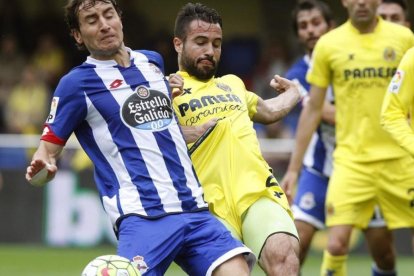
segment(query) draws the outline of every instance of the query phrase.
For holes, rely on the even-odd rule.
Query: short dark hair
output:
[[[79,17],[78,19],[79,12],[79,8],[83,3],[87,3],[87,7],[92,7],[96,5],[97,2],[101,2],[111,4],[113,5],[115,9],[119,16],[121,16],[122,12],[119,7],[116,1],[117,0],[69,0],[64,8],[65,16],[65,21],[70,31],[70,33],[73,37],[73,33],[74,29],[79,31],[80,26],[79,25]],[[85,50],[85,49],[84,45],[79,45],[81,44],[76,43],[77,47],[81,50]]]
[[[174,32],[174,36],[179,38],[185,40],[186,35],[188,26],[192,21],[197,19],[213,24],[219,24],[222,29],[222,19],[218,12],[214,9],[206,6],[200,3],[187,3],[180,9],[177,15],[175,22]]]
[[[409,19],[409,11],[408,2],[405,0],[382,0],[382,3],[391,4],[396,4],[400,6],[404,12],[407,20]]]
[[[321,13],[324,19],[328,24],[329,25],[331,25],[333,20],[332,13],[332,12],[330,8],[325,2],[317,0],[299,0],[299,1],[295,7],[292,12],[292,26],[295,33],[296,34],[298,33],[298,29],[297,18],[299,12],[306,10],[318,9]]]

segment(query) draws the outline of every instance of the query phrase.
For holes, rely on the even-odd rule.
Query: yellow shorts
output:
[[[246,212],[242,215],[242,229],[243,237],[239,236],[237,231],[228,223],[219,217],[217,217],[227,228],[235,238],[243,242],[246,246],[250,248],[258,259],[260,258],[260,254],[265,243],[268,237],[276,233],[285,233],[293,236],[299,239],[297,231],[293,220],[289,213],[278,203],[266,197],[262,197],[250,206]]]
[[[353,225],[360,228],[366,228],[373,214],[375,203],[379,205],[389,229],[393,229],[410,227],[414,227],[414,159],[408,156],[403,158],[375,162],[361,163],[351,162],[339,159],[335,160],[333,173],[329,182],[326,201],[326,226],[343,225]]]

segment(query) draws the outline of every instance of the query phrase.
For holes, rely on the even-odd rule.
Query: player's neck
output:
[[[374,32],[375,29],[378,23],[378,19],[376,17],[375,19],[369,22],[356,22],[351,20],[351,24],[358,30],[360,34],[366,34]]]

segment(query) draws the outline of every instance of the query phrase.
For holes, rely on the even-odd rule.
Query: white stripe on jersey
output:
[[[179,212],[184,211],[176,206],[171,206],[165,203],[167,202],[179,202],[178,194],[174,187],[173,181],[164,174],[169,171],[168,170],[162,157],[163,155],[158,146],[152,131],[141,131],[133,130],[132,132],[135,142],[140,150],[143,159],[156,189],[166,212]],[[106,87],[120,106],[122,106],[125,101],[131,94],[129,93],[120,93],[116,90],[110,90],[111,79],[119,79],[123,81],[123,85],[127,83],[117,67],[104,68],[96,67],[95,71],[99,77],[103,80]],[[134,205],[128,206],[121,206],[125,213],[142,213],[137,211]],[[124,197],[131,197],[131,194],[123,193],[121,188],[120,195],[120,203],[131,202]],[[133,186],[135,189],[127,189],[129,192],[138,195],[135,197],[139,198],[139,194],[128,175],[129,183],[125,184],[128,186]],[[142,66],[137,68],[141,71],[148,70],[150,68],[141,68]],[[117,172],[122,172],[126,171],[124,164],[122,163],[123,168]],[[165,91],[166,88],[164,84],[164,88],[160,91]],[[153,88],[152,83],[151,84],[151,88]],[[107,135],[111,135],[108,132]]]
[[[105,143],[97,143],[98,146],[101,152],[111,154],[104,154],[105,158],[116,173],[115,175],[120,186],[120,190],[119,192],[120,196],[127,194],[128,200],[120,200],[121,206],[125,213],[137,213],[146,214],[141,202],[138,191],[132,181],[121,156],[114,142],[106,124],[102,124],[103,119],[100,114],[91,103],[87,96],[86,98],[89,108],[87,120],[91,126],[95,140],[100,139],[100,140],[105,139]],[[104,207],[110,216],[111,219],[119,217],[119,212],[117,207],[116,196],[112,198],[105,197],[108,203],[106,204],[104,199]],[[127,204],[132,203],[134,204]]]

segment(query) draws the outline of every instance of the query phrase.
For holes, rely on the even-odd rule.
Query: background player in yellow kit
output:
[[[329,180],[332,170],[332,155],[335,145],[335,137],[334,127],[335,121],[334,92],[328,87],[322,113],[322,121],[313,135],[312,141],[308,147],[303,161],[296,164],[291,160],[281,185],[289,199],[295,190],[296,194],[291,207],[295,218],[295,224],[299,233],[301,250],[300,255],[301,266],[303,264],[315,233],[325,227],[325,198]],[[310,85],[306,80],[306,73],[309,67],[311,54],[318,39],[332,28],[334,24],[329,6],[324,2],[317,0],[300,0],[292,12],[293,29],[306,50],[306,54],[291,67],[286,74],[287,79],[296,80],[304,90],[309,90]],[[364,231],[370,253],[375,263],[372,267],[374,275],[378,269],[392,273],[395,268],[395,251],[392,233],[388,231],[380,210],[376,208],[374,215],[368,226]],[[405,22],[405,16],[404,9],[396,4],[389,5],[383,2],[378,9],[385,18],[401,19],[401,22]],[[294,189],[297,181],[297,189]],[[389,2],[398,0],[388,0]]]
[[[414,45],[414,36],[409,29],[387,22],[376,16],[376,12],[381,0],[343,0],[342,3],[348,12],[349,20],[340,26],[323,36],[317,43],[313,53],[313,60],[306,79],[311,83],[310,100],[303,110],[299,122],[296,147],[292,157],[301,160],[313,132],[319,123],[327,87],[332,84],[335,94],[336,120],[336,147],[334,153],[334,170],[328,186],[326,209],[328,230],[328,244],[321,270],[321,275],[346,275],[345,263],[351,231],[353,227],[366,228],[372,214],[375,203],[379,204],[390,229],[414,226],[414,213],[410,206],[410,198],[406,191],[414,184],[414,170],[408,168],[414,166],[414,161],[392,141],[388,134],[384,132],[379,124],[379,116],[384,92],[404,52]],[[377,270],[375,276],[385,272]]]
[[[222,39],[222,24],[220,15],[214,10],[203,5],[190,3],[182,7],[176,18],[174,46],[178,54],[179,74],[184,80],[183,94],[174,98],[174,108],[184,132],[198,130],[188,141],[192,160],[205,192],[205,198],[212,212],[219,217],[235,236],[241,240],[257,254],[260,265],[268,275],[297,275],[299,271],[299,262],[298,258],[299,246],[296,230],[286,197],[261,154],[259,145],[253,125],[253,121],[265,123],[275,122],[284,116],[300,99],[299,91],[293,82],[276,76],[272,81],[272,86],[285,92],[274,98],[265,101],[252,92],[247,91],[241,79],[233,75],[227,75],[220,78],[214,77],[220,59]],[[213,119],[220,119],[215,126],[205,133],[205,124]],[[195,143],[190,142],[199,137]]]

